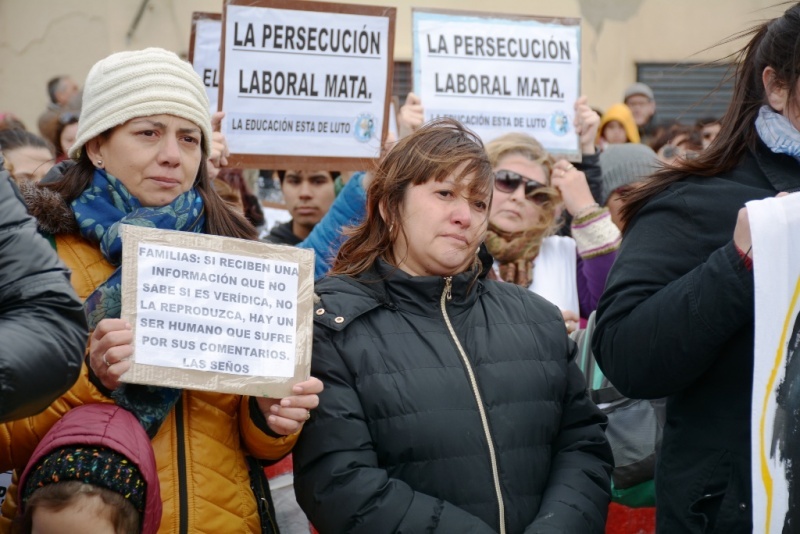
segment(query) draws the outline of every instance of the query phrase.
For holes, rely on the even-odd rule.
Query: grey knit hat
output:
[[[649,86],[645,84],[640,82],[636,82],[627,87],[624,94],[623,102],[627,101],[628,98],[635,95],[642,95],[646,97],[651,101],[655,100],[653,91]]]
[[[603,188],[603,206],[607,203],[609,196],[620,187],[642,180],[652,174],[658,167],[658,161],[656,153],[648,146],[636,143],[627,143],[609,145],[600,153],[599,160],[602,172]]]
[[[82,109],[75,141],[69,152],[70,157],[77,159],[85,143],[104,132],[134,118],[162,114],[170,114],[190,121],[202,130],[205,153],[209,154],[211,150],[211,126],[208,100],[203,83],[190,64],[180,59],[175,53],[159,48],[149,48],[139,51],[126,51],[113,54],[97,62],[89,72],[83,90]]]

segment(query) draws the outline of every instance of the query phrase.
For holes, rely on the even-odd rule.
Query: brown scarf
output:
[[[546,234],[541,228],[537,227],[514,233],[504,232],[490,223],[485,240],[486,245],[488,250],[499,263],[499,271],[501,280],[513,283],[528,288],[533,280],[533,261],[538,255],[543,240]]]

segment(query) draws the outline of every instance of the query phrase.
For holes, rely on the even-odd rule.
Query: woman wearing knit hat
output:
[[[133,412],[151,436],[164,498],[163,520],[159,532],[262,532],[274,529],[266,496],[253,494],[247,455],[260,459],[277,459],[289,452],[311,410],[317,406],[321,382],[313,378],[295,385],[293,396],[283,400],[122,384],[118,380],[129,367],[133,339],[131,327],[119,318],[121,245],[117,230],[122,223],[255,240],[255,230],[241,215],[234,213],[213,190],[206,170],[212,144],[212,129],[204,86],[190,65],[164,49],[152,49],[114,54],[96,63],[87,77],[77,138],[69,153],[75,162],[59,168],[64,174],[27,193],[29,208],[38,219],[41,229],[51,234],[59,255],[73,272],[72,283],[84,303],[92,332],[88,360],[76,385],[39,416],[9,424],[1,436],[10,436],[10,443],[0,442],[0,468],[14,467],[20,473],[40,437],[69,409],[87,403],[115,403]],[[4,503],[3,518],[13,517],[14,498]]]
[[[619,145],[609,145],[600,155],[600,163],[603,181],[602,204],[608,208],[612,220],[616,226],[622,230],[621,214],[624,194],[632,188],[634,184],[644,180],[659,168],[657,155],[651,148],[645,145],[628,143]]]
[[[150,441],[142,426],[130,412],[110,404],[88,404],[71,410],[53,426],[38,445],[20,478],[19,489],[20,515],[15,521],[13,532],[25,533],[40,532],[111,534],[156,534],[161,523],[162,503],[155,459]]]

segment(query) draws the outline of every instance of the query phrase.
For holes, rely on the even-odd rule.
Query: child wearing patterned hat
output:
[[[21,514],[15,523],[14,531],[24,533],[37,532],[66,534],[74,532],[91,532],[97,534],[149,534],[157,532],[161,518],[161,499],[152,447],[144,429],[130,412],[111,404],[91,404],[74,408],[58,421],[38,445],[20,479],[19,492]]]

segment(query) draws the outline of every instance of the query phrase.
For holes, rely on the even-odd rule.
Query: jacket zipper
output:
[[[179,532],[182,534],[188,534],[188,495],[187,488],[186,459],[183,413],[183,393],[176,402],[175,411],[177,451],[178,480],[179,496]]]
[[[452,277],[445,277],[445,287],[440,300],[441,311],[449,332],[453,340],[456,345],[469,377],[474,396],[478,407],[489,452],[496,495],[498,504],[500,527],[499,534],[505,534],[506,530],[504,514],[504,503],[499,478],[499,474],[495,452],[487,417],[472,367],[462,346],[453,328],[446,310],[446,302],[452,299],[451,289],[452,285]]]

